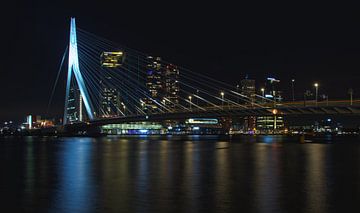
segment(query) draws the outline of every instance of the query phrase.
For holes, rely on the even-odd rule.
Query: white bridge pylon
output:
[[[78,53],[77,42],[76,27],[75,18],[71,18],[70,33],[69,51],[68,60],[68,64],[67,83],[66,88],[65,105],[65,109],[63,123],[67,125],[67,120],[68,112],[67,114],[69,96],[70,92],[71,82],[73,72],[80,91],[80,93],[83,98],[83,102],[89,119],[94,120],[93,107],[91,103],[88,91],[85,85],[85,83],[82,75],[80,71],[79,64]]]

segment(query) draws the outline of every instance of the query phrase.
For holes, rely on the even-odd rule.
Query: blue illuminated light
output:
[[[71,18],[70,35],[69,49],[68,70],[67,78],[66,93],[65,107],[64,120],[63,119],[65,125],[67,122],[67,115],[68,101],[71,82],[72,77],[72,73],[74,73],[75,78],[77,82],[80,92],[83,98],[83,100],[87,113],[88,117],[92,120],[94,119],[93,110],[92,104],[91,104],[89,95],[82,75],[80,71],[79,64],[78,54],[77,41],[76,29],[75,18]]]
[[[140,129],[142,130],[139,130],[139,132],[144,134],[149,132],[147,131],[149,130],[144,129]]]
[[[281,81],[274,78],[270,77],[266,79],[272,82],[279,82]]]
[[[270,143],[274,142],[274,137],[272,136],[264,136],[263,138],[263,142],[266,143]]]

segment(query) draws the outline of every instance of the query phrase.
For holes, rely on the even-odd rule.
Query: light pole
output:
[[[317,107],[318,104],[318,90],[319,84],[317,83],[314,84],[315,88],[315,103]]]
[[[237,89],[237,93],[239,93],[239,87],[241,86],[237,85],[236,87]],[[240,102],[239,99],[240,101],[239,97],[238,95],[237,102],[238,103]]]
[[[264,94],[265,90],[264,88],[261,88],[262,95],[264,98]]]
[[[222,110],[224,107],[224,92],[222,92],[220,93],[222,100]]]
[[[196,105],[200,106],[199,105],[199,90],[197,90],[196,93],[197,94],[196,101]]]
[[[192,96],[187,97],[189,98],[189,102],[190,112],[192,109]]]
[[[140,98],[140,103],[142,107],[143,110],[145,104],[143,100],[141,99]]]
[[[264,102],[266,101],[263,99],[265,95],[265,89],[263,88],[259,89],[261,90],[262,97],[263,97],[261,101]]]
[[[295,101],[294,88],[295,79],[293,79],[291,80],[292,90],[292,100]]]
[[[278,109],[274,109],[273,108],[272,113],[274,116],[273,130],[276,131],[277,127],[277,116],[276,115],[278,111],[276,110]]]

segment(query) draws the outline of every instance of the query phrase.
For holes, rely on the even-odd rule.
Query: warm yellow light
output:
[[[220,96],[224,96],[224,92],[219,93],[222,95]]]
[[[263,88],[261,88],[261,91],[264,92],[266,90]]]
[[[275,116],[278,112],[277,109],[273,109],[272,112]]]
[[[191,100],[192,98],[192,96],[187,97]]]
[[[314,86],[317,87],[320,85],[317,83],[315,83]]]

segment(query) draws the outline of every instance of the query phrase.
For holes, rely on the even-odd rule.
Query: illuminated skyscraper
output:
[[[117,88],[114,88],[117,82],[114,82],[110,74],[106,75],[104,70],[101,70],[103,74],[102,75],[102,79],[100,82],[102,88],[101,91],[101,103],[99,111],[99,115],[102,117],[113,117],[118,116],[125,113],[121,113],[122,107],[121,108],[120,93]],[[100,56],[100,62],[103,69],[109,69],[108,71],[109,73],[110,69],[120,67],[124,61],[124,51],[116,51],[114,52],[103,52]]]
[[[67,118],[68,122],[72,123],[76,122],[80,122],[84,121],[86,116],[85,113],[84,109],[83,100],[81,93],[75,82],[72,82],[71,86],[70,87],[68,100],[67,111]]]
[[[121,106],[120,93],[117,89],[109,86],[108,85],[101,82],[102,87],[101,100],[101,109],[99,113],[102,117],[112,117],[121,115],[121,110],[122,110]],[[111,77],[107,76],[106,78],[107,82],[111,82],[112,81]]]
[[[249,79],[247,77],[241,81],[241,94],[246,96],[250,98],[253,102],[254,100],[256,91],[255,84],[255,80]]]
[[[144,98],[143,100],[144,106],[143,106],[146,111],[154,112],[159,108],[159,104],[165,105],[168,109],[174,109],[179,102],[179,85],[178,81],[179,75],[179,70],[176,66],[171,64],[163,65],[160,57],[155,57],[149,56],[147,57],[148,61],[146,75],[146,87],[148,88],[150,97]],[[157,105],[156,100],[158,103]]]
[[[251,79],[248,79],[247,75],[246,78],[241,81],[241,94],[249,98],[250,104],[252,104],[255,100],[256,89],[255,84],[255,80]],[[246,132],[254,130],[256,126],[256,117],[254,116],[246,116],[244,119],[244,129]],[[248,102],[244,102],[244,104],[249,104]]]
[[[164,88],[163,85],[163,78],[162,71],[161,58],[159,57],[153,58],[152,56],[148,56],[147,59],[148,61],[146,73],[146,87],[148,88],[150,97],[147,97],[143,99],[144,105],[144,110],[150,112],[154,112],[158,108],[158,104],[156,104],[156,101],[161,101]]]
[[[169,64],[171,65],[166,65],[164,68],[164,87],[165,91],[164,96],[164,101],[163,101],[167,107],[172,108],[176,108],[176,107],[179,103],[179,85],[178,81],[179,75],[179,70],[176,65]]]
[[[250,101],[253,102],[255,98],[255,91],[256,93],[255,86],[255,80],[251,79],[248,79],[247,75],[246,78],[242,80],[241,81],[241,94],[244,95],[249,98]]]
[[[113,68],[120,67],[124,60],[124,53],[121,51],[117,51],[115,52],[102,52],[102,54],[100,56],[101,65],[104,67]]]

